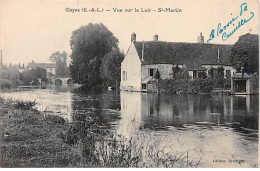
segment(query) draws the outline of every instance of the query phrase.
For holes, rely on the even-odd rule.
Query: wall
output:
[[[142,65],[141,73],[142,71],[141,78],[142,80],[146,78],[148,75],[149,74],[148,71],[149,68],[155,68],[155,73],[157,68],[160,73],[161,79],[171,78],[171,75],[168,75],[172,73],[172,70],[173,64],[155,64],[153,65]]]
[[[46,72],[49,72],[55,75],[55,68],[44,68],[48,71]]]
[[[251,78],[249,83],[248,83],[250,87],[250,92],[249,90],[250,94],[259,94],[259,79],[257,74],[254,74]]]
[[[122,63],[121,64],[121,81],[120,88],[121,90],[136,91],[141,91],[141,62],[139,58],[136,50],[133,43],[132,43]],[[123,71],[125,71],[127,76],[126,80],[123,80]]]
[[[193,71],[188,71],[189,76],[192,80],[193,78]]]

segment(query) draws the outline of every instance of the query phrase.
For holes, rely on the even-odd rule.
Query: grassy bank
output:
[[[51,115],[45,115],[41,113],[34,109],[34,102],[6,101],[0,98],[0,121],[1,119],[0,128],[1,133],[0,146],[0,152],[1,156],[0,161],[0,166],[3,167],[59,167],[68,166],[70,162],[70,157],[73,157],[72,148],[61,140],[57,136],[60,132],[65,130],[68,126],[64,121],[64,120],[58,117],[54,117]]]
[[[1,135],[0,144],[0,167],[197,167],[200,161],[194,161],[189,158],[188,153],[180,153],[170,154],[159,148],[156,144],[139,142],[136,138],[127,139],[115,133],[102,124],[98,115],[88,114],[92,112],[78,112],[74,114],[74,122],[70,124],[60,117],[51,113],[40,112],[35,109],[35,102],[11,101],[0,99],[0,131]]]

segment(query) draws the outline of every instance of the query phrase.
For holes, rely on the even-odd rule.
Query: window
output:
[[[142,90],[146,90],[146,84],[142,84]]]
[[[193,79],[197,78],[197,71],[193,71]]]
[[[156,69],[152,68],[149,68],[148,71],[148,75],[150,76],[154,76],[154,70]]]
[[[153,106],[150,106],[150,115],[153,115],[154,114],[154,110]]]
[[[226,70],[226,78],[230,78],[231,76],[231,71],[230,70]]]
[[[126,79],[126,73],[127,72],[123,71],[123,81],[127,80]]]

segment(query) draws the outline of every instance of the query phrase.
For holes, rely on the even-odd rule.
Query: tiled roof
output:
[[[211,44],[197,43],[192,43],[170,42],[166,42],[158,41],[160,42],[150,41],[146,41],[142,42],[134,42],[135,47],[136,47],[139,58],[142,59],[142,49],[144,46],[143,55],[143,59],[142,64],[174,64],[178,65],[186,63],[190,67],[195,67],[191,61],[197,61],[201,64],[206,64],[210,65],[219,64],[230,65],[229,58],[231,53],[232,45]],[[219,63],[218,60],[218,49],[219,51]]]
[[[200,63],[196,60],[192,60],[188,61],[184,61],[185,68],[190,71],[202,71],[206,69],[202,67]]]
[[[38,68],[36,67],[43,68],[55,68],[56,64],[54,63],[29,63],[28,66],[30,68]]]

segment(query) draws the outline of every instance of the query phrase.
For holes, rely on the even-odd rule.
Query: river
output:
[[[75,111],[89,111],[90,107],[94,113],[98,110],[102,117],[102,123],[113,130],[127,138],[141,136],[140,141],[150,143],[152,142],[165,149],[169,152],[189,153],[190,158],[199,161],[199,167],[257,167],[258,155],[258,145],[259,95],[242,95],[238,96],[221,94],[207,95],[166,94],[160,93],[121,92],[113,90],[99,91],[85,91],[70,87],[65,87],[51,86],[44,89],[38,89],[16,90],[9,92],[1,92],[0,96],[6,99],[36,100],[37,104],[37,109],[41,111],[52,111],[63,117],[71,123],[75,120],[74,115]]]

